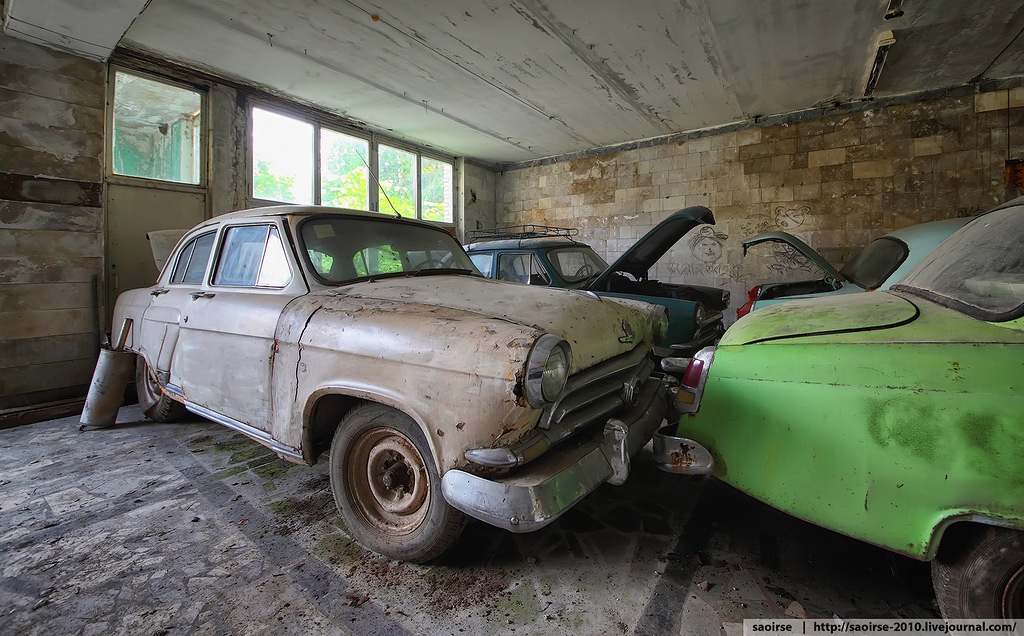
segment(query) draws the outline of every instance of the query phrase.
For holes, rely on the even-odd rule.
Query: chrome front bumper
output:
[[[501,477],[489,479],[456,469],[448,471],[442,479],[442,492],[449,504],[469,515],[495,526],[517,533],[535,531],[551,523],[605,481],[619,486],[627,479],[630,469],[630,458],[649,441],[664,418],[667,410],[667,388],[675,383],[669,378],[651,377],[643,386],[637,404],[619,418],[609,418],[603,429],[579,442],[569,441],[519,469]]]

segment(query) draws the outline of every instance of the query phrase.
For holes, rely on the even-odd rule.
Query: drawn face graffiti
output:
[[[702,262],[707,264],[714,263],[720,260],[723,254],[724,242],[728,239],[728,235],[721,233],[715,232],[711,226],[706,225],[701,227],[697,235],[693,237],[689,241],[689,245],[694,256]]]

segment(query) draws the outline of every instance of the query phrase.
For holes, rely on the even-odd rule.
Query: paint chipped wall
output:
[[[649,229],[673,211],[697,204],[711,207],[718,224],[699,228],[668,253],[650,274],[654,279],[727,287],[732,293],[733,305],[725,317],[731,322],[748,289],[757,283],[808,279],[821,275],[803,259],[767,245],[753,247],[744,259],[741,240],[764,231],[785,230],[803,239],[834,264],[841,265],[872,239],[894,229],[917,223],[974,214],[1023,193],[1004,187],[1004,160],[1024,157],[1024,87],[1008,90],[901,105],[771,127],[754,128],[639,149],[506,171],[496,179],[497,217],[498,223],[539,223],[579,227],[581,237],[611,262]]]
[[[496,175],[493,171],[465,161],[464,166],[464,195],[463,200],[464,222],[460,232],[487,227],[493,227],[496,223],[495,184]]]
[[[97,319],[97,281],[102,271],[103,246],[101,210],[104,88],[105,72],[102,64],[0,35],[0,259],[0,392],[0,411],[81,395],[90,378],[98,350]]]

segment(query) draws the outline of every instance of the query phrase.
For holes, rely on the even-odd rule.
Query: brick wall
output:
[[[103,245],[101,200],[105,73],[104,65],[0,35],[0,268],[0,411],[84,394],[98,353],[97,280],[102,271]]]
[[[745,301],[746,290],[758,282],[812,278],[805,262],[774,253],[769,246],[756,246],[743,258],[741,240],[764,231],[785,230],[801,238],[838,266],[874,237],[910,224],[972,214],[1018,195],[1004,186],[1004,160],[1024,156],[1024,87],[1008,90],[893,106],[766,127],[752,127],[717,135],[693,136],[682,141],[505,171],[496,181],[498,223],[542,223],[580,227],[581,237],[610,261],[670,212],[692,205],[706,205],[714,211],[717,226],[700,230],[702,240],[691,243],[692,233],[664,257],[650,276],[670,282],[691,282],[730,288],[735,306]]]

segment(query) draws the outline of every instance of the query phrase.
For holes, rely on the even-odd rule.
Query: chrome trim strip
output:
[[[284,455],[305,464],[305,460],[301,452],[283,445],[275,440],[266,432],[213,411],[205,407],[186,400],[180,388],[175,385],[167,384],[163,390],[175,399],[182,402],[188,411],[243,434],[257,442],[269,448],[279,455]]]

